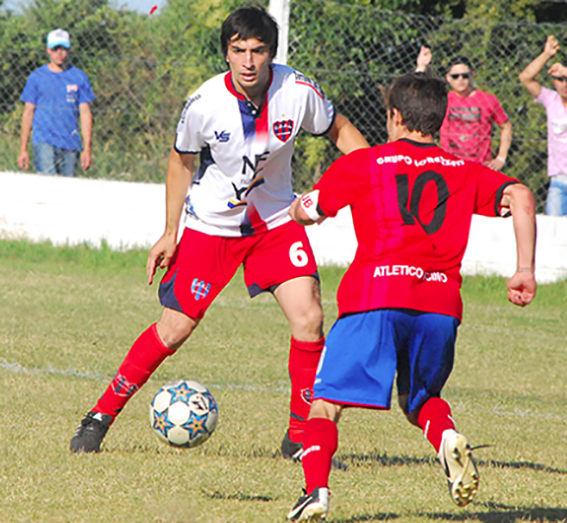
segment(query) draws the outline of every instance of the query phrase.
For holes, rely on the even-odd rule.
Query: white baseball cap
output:
[[[62,29],[58,28],[58,29],[52,31],[48,34],[47,41],[47,47],[52,49],[58,46],[62,46],[68,49],[70,48],[70,37],[68,32]]]

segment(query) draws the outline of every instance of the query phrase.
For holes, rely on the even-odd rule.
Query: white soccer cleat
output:
[[[471,502],[478,489],[479,483],[479,474],[475,463],[472,456],[472,449],[465,436],[451,429],[443,432],[442,440],[438,456],[447,477],[451,498],[458,506],[463,507]]]
[[[286,519],[293,521],[317,521],[324,520],[328,511],[329,505],[329,489],[322,487],[316,488],[310,493],[300,497],[296,504],[288,514]]]

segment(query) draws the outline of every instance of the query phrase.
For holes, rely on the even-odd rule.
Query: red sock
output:
[[[306,421],[304,436],[304,450],[301,458],[306,482],[306,489],[308,493],[312,492],[315,488],[323,487],[328,488],[328,483],[331,467],[332,458],[337,448],[338,442],[338,431],[336,423],[331,420],[324,418],[313,418]]]
[[[418,416],[418,425],[424,431],[424,435],[433,446],[438,453],[439,451],[443,432],[448,429],[455,429],[454,421],[451,416],[451,410],[449,405],[445,400],[435,397],[429,399],[422,407]]]
[[[120,412],[131,397],[149,378],[167,356],[173,355],[175,351],[165,346],[157,332],[155,323],[139,336],[126,356],[112,381],[93,409],[94,411],[110,415],[114,418]]]
[[[291,382],[290,417],[289,426],[289,436],[292,441],[297,442],[302,442],[304,429],[310,408],[312,395],[312,389],[321,353],[323,349],[325,341],[324,336],[315,342],[301,341],[291,337],[291,343],[288,368]]]

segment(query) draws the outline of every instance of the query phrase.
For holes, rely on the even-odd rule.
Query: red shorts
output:
[[[307,276],[318,277],[315,259],[304,227],[292,221],[274,229],[244,237],[227,237],[213,236],[186,228],[170,265],[160,284],[159,293],[160,301],[163,306],[179,311],[194,319],[201,319],[214,299],[230,281],[242,263],[244,267],[244,280],[251,297],[266,291],[271,291],[279,284],[298,277]]]

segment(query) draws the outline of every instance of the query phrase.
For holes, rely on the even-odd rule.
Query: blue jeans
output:
[[[567,174],[559,174],[550,177],[551,181],[548,191],[548,194],[546,204],[546,214],[553,216],[567,216]]]
[[[71,177],[75,175],[75,169],[81,151],[70,150],[66,150],[44,142],[33,144],[34,160],[37,172],[50,175],[60,174],[61,175]]]

